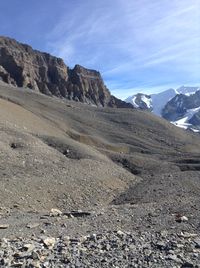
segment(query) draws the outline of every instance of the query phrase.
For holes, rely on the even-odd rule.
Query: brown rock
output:
[[[62,59],[52,56],[48,53],[44,53],[34,50],[29,46],[18,42],[13,39],[4,37],[0,37],[0,78],[5,82],[20,87],[26,87],[48,95],[52,95],[99,106],[119,107],[126,108],[132,108],[132,105],[124,102],[112,96],[107,88],[104,84],[103,80],[99,72],[87,69],[79,65],[75,65],[74,69],[70,69],[67,67]]]

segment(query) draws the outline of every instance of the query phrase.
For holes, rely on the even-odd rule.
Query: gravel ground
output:
[[[165,231],[157,233],[146,232],[142,233],[125,233],[119,230],[118,231],[87,235],[88,236],[72,237],[64,236],[57,238],[44,236],[36,237],[29,239],[17,238],[13,240],[1,239],[0,244],[0,267],[89,267],[157,267],[172,267],[176,268],[181,267],[199,267],[200,259],[200,238],[194,234],[189,233],[173,234],[170,235]]]
[[[40,213],[14,211],[1,215],[0,226],[0,267],[74,267],[141,267],[145,268],[152,267],[158,268],[167,267],[181,268],[186,267],[200,267],[200,234],[198,230],[198,223],[192,219],[192,211],[186,215],[166,213],[157,208],[155,204],[144,204],[140,206],[125,204],[119,206],[112,205],[107,208],[96,208],[96,211],[82,211],[62,212],[56,208],[44,214]]]
[[[175,268],[200,267],[200,159],[200,142],[198,135],[188,133],[151,114],[136,110],[95,108],[87,105],[59,100],[21,89],[21,90],[0,86],[0,124],[0,267],[47,267],[142,267],[171,267]]]

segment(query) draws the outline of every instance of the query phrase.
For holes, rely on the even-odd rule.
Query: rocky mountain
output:
[[[125,100],[126,102],[130,102],[134,107],[139,109],[151,111],[155,114],[164,118],[170,121],[176,125],[185,129],[190,129],[194,131],[200,130],[200,111],[199,113],[200,107],[200,94],[199,87],[190,87],[182,86],[177,89],[169,89],[162,92],[156,94],[146,95],[142,93],[139,93],[130,97]]]
[[[199,119],[200,112],[199,114],[200,108],[200,90],[197,90],[195,93],[191,94],[183,95],[185,94],[179,94],[177,95],[167,103],[162,112],[162,116],[166,119],[173,122],[176,125],[183,128],[188,129],[193,129],[197,131],[200,130],[200,117]]]
[[[14,86],[21,87],[25,87],[45,94],[82,102],[98,106],[123,107],[132,108],[132,105],[126,103],[112,96],[107,88],[104,84],[102,77],[98,71],[87,69],[79,65],[77,65],[72,69],[65,65],[64,61],[47,53],[43,53],[33,49],[28,45],[19,43],[13,39],[5,37],[0,37],[0,78],[5,82]]]
[[[135,108],[139,108],[139,109],[152,111],[152,100],[150,95],[148,95],[141,93],[136,93],[138,94],[129,97],[125,100],[127,103],[131,103]]]
[[[177,93],[177,91],[173,89],[169,89],[162,92],[155,94],[153,94],[151,95],[153,107],[153,113],[161,117],[162,111],[168,101],[174,97]]]
[[[199,87],[192,87],[186,86],[183,86],[179,87],[177,90],[176,89],[177,93],[187,95],[194,94],[198,89],[199,91]]]
[[[151,111],[157,115],[161,116],[162,109],[163,109],[167,102],[177,94],[175,90],[173,89],[168,89],[168,90],[155,94],[147,95],[142,93],[138,93],[125,99],[125,101],[132,104],[135,108],[139,108],[139,109]]]

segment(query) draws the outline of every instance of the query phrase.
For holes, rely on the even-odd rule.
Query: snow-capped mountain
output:
[[[172,89],[168,89],[168,90],[155,94],[147,95],[142,93],[138,93],[125,99],[126,102],[130,103],[136,108],[142,109],[143,110],[147,110],[151,111],[157,115],[161,116],[162,109],[163,109],[167,102],[177,94],[176,90]]]
[[[152,111],[152,99],[150,95],[148,95],[141,93],[136,93],[138,94],[129,97],[125,100],[127,103],[131,103],[135,108],[139,108],[140,109]]]
[[[147,95],[142,93],[138,93],[132,96],[128,97],[125,101],[130,103],[136,108],[150,111],[159,116],[161,116],[170,121],[174,124],[185,129],[190,129],[194,131],[200,131],[200,87],[190,87],[182,86],[177,89],[169,89],[159,93],[155,94]]]
[[[154,113],[159,116],[163,115],[162,114],[162,111],[165,106],[169,100],[170,101],[175,95],[176,97],[177,91],[173,89],[169,89],[162,92],[155,94],[153,94],[151,95],[153,108],[152,111]]]
[[[179,94],[190,95],[190,94],[194,94],[196,91],[200,89],[199,87],[192,87],[182,86],[176,90]]]
[[[162,111],[162,116],[166,119],[172,122],[176,125],[185,129],[200,130],[200,88],[197,88],[196,92],[194,93],[178,94],[172,99],[168,102]]]

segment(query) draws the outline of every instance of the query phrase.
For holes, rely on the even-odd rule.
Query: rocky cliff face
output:
[[[20,87],[26,87],[48,95],[52,95],[69,99],[99,106],[103,106],[132,108],[132,105],[126,103],[112,96],[103,81],[99,72],[87,69],[79,65],[76,65],[73,70],[66,66],[62,59],[52,56],[48,53],[44,53],[34,50],[29,46],[18,42],[10,38],[0,37],[0,78],[5,82]]]

